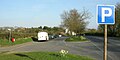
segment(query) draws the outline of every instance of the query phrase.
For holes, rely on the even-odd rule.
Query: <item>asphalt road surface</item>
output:
[[[41,51],[56,52],[61,52],[59,51],[63,49],[69,51],[70,54],[74,54],[79,55],[91,57],[95,59],[96,60],[103,60],[103,50],[102,52],[103,48],[103,38],[101,37],[89,36],[85,36],[91,41],[83,42],[66,42],[64,41],[67,37],[58,38],[51,40],[43,42],[31,42],[22,44],[9,47],[1,47],[0,49],[0,53],[5,53],[20,52],[29,52],[33,51],[31,52],[37,51]],[[108,60],[120,60],[120,43],[119,45],[120,41],[117,40],[119,39],[111,38],[110,38],[108,46]]]
[[[108,60],[120,60],[120,39],[118,38],[112,37],[108,37]],[[102,55],[103,58],[103,50],[104,42],[103,44],[104,40],[104,37],[91,36],[87,36],[87,37],[92,43],[94,45],[101,51],[97,53],[101,54],[99,55]]]

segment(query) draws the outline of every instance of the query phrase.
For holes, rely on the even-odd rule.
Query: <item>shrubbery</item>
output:
[[[85,33],[85,35],[94,36],[104,36],[104,33],[100,33],[96,32],[97,33]],[[120,35],[117,36],[112,33],[108,33],[106,34],[110,37],[118,37]]]
[[[15,38],[17,39],[20,38],[33,37],[37,36],[37,33],[14,33],[10,36]],[[3,39],[9,39],[9,34],[0,34],[0,38]]]
[[[66,41],[86,41],[88,40],[84,37],[82,36],[73,36],[71,37],[66,39]]]
[[[96,36],[104,36],[104,33],[85,33],[85,35],[89,35]]]

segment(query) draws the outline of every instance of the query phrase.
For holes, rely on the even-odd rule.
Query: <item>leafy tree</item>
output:
[[[95,29],[88,29],[87,32],[90,33],[96,33],[98,31]]]
[[[119,2],[116,6],[116,7],[115,11],[116,9],[115,14],[115,21],[116,19],[115,23],[117,24],[114,25],[115,29],[114,29],[117,35],[120,36],[120,4]]]
[[[104,25],[99,25],[98,28],[98,32],[103,33],[104,33]]]
[[[40,29],[42,29],[42,26],[39,26],[41,27],[37,27]]]
[[[64,29],[60,27],[53,27],[52,29],[55,33],[56,34],[61,34],[59,33],[64,32]]]
[[[51,27],[45,26],[44,25],[43,30],[47,30],[50,31],[51,29]]]
[[[84,21],[89,18],[90,18],[90,13],[88,11],[84,10],[83,11],[79,13],[76,9],[71,9],[73,10],[63,12],[63,14],[61,16],[62,20],[63,20],[61,24],[61,26],[62,26],[68,29],[72,32],[72,31],[76,33],[83,33],[86,27],[87,23],[87,22]]]

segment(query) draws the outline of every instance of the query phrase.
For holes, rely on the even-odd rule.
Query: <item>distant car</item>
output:
[[[43,40],[49,40],[48,33],[46,32],[38,32],[38,41]]]
[[[85,36],[85,34],[78,34],[75,36]]]
[[[56,34],[55,33],[54,37],[57,38],[60,36]]]
[[[54,36],[53,35],[49,35],[49,39],[54,39]]]
[[[60,35],[52,34],[50,36],[49,34],[49,39],[52,39],[60,37],[58,36]]]
[[[62,35],[59,35],[59,37],[62,37]]]

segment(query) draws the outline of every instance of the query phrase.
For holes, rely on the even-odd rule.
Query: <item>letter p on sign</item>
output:
[[[97,23],[100,24],[114,24],[115,22],[115,6],[113,5],[98,5],[97,8]]]

